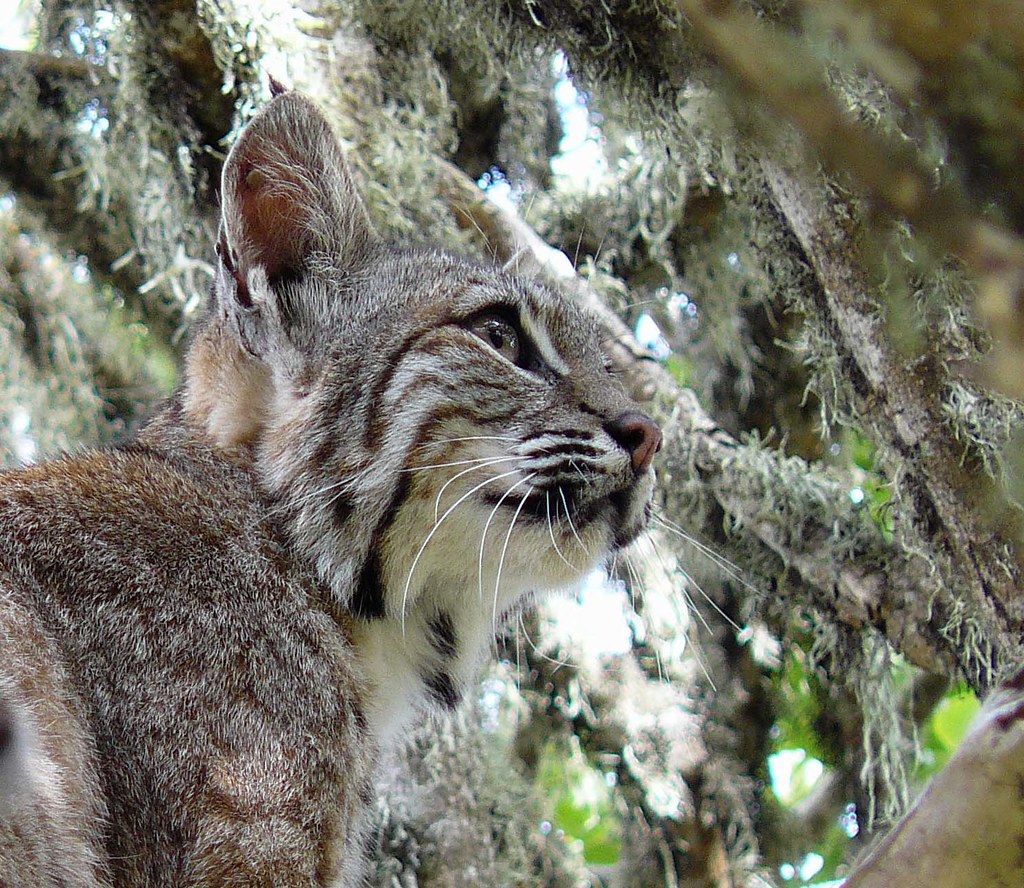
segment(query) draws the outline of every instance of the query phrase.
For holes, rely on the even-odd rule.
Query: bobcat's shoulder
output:
[[[15,840],[35,845],[38,885],[49,885],[73,851],[78,870],[71,885],[269,884],[284,867],[293,877],[278,884],[316,884],[317,873],[343,872],[367,797],[375,750],[367,735],[358,671],[353,661],[350,628],[317,606],[324,590],[294,565],[249,472],[192,445],[166,450],[137,443],[126,448],[84,454],[0,477],[0,693],[15,732],[22,738],[25,777],[37,784],[15,801],[17,817],[0,818],[0,875]],[[4,885],[34,884],[17,868]]]

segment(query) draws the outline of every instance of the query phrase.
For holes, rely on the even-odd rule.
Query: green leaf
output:
[[[931,718],[934,735],[943,745],[948,752],[952,753],[960,745],[974,717],[980,708],[980,702],[974,694],[969,692],[946,697],[937,707]]]
[[[693,373],[693,366],[692,362],[676,355],[672,354],[665,360],[664,365],[677,384],[683,387],[689,386]]]
[[[961,684],[951,690],[936,707],[923,726],[922,737],[921,761],[916,770],[915,775],[921,782],[931,777],[943,768],[962,741],[981,705],[974,693],[966,685]]]
[[[538,772],[538,785],[550,802],[551,820],[554,826],[563,832],[570,843],[578,846],[586,863],[593,866],[614,865],[621,858],[621,824],[614,805],[614,791],[606,779],[603,772],[589,763],[576,744],[565,755],[562,747],[550,743],[545,749]]]

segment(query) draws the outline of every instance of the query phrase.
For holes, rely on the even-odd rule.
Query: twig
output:
[[[65,56],[60,57],[45,53],[6,49],[0,47],[0,72],[12,69],[25,70],[31,72],[37,80],[66,79],[76,80],[87,79],[95,85],[108,78],[105,68],[91,63],[83,59]]]

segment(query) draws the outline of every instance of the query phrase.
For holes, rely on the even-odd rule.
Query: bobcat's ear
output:
[[[220,258],[217,290],[226,310],[237,317],[244,346],[254,354],[261,354],[278,320],[282,325],[307,313],[310,306],[278,304],[283,286],[310,273],[352,267],[364,252],[371,235],[368,219],[340,147],[326,119],[311,101],[295,91],[277,95],[245,128],[228,156],[222,175],[222,215],[217,251]]]

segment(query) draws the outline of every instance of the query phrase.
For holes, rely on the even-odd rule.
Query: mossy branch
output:
[[[116,87],[104,68],[83,60],[44,53],[0,50],[0,175],[27,208],[44,220],[60,248],[89,256],[93,273],[126,293],[134,293],[144,280],[136,265],[119,262],[134,246],[120,207],[107,205],[101,212],[90,212],[83,206],[81,188],[87,170],[69,125],[91,97],[107,108]]]
[[[109,83],[109,77],[103,67],[78,58],[52,55],[46,53],[0,48],[0,69],[6,73],[11,70],[31,72],[39,86],[59,87],[60,80],[87,80],[98,86],[103,81]]]
[[[923,597],[928,602],[948,596],[968,605],[985,624],[990,638],[1021,639],[1024,620],[1018,589],[1024,554],[1024,533],[1019,509],[1010,502],[996,480],[966,456],[944,413],[942,385],[946,375],[927,355],[913,361],[900,355],[890,340],[856,241],[840,226],[841,208],[828,205],[824,193],[774,161],[762,163],[773,199],[796,237],[819,284],[806,308],[823,328],[829,330],[836,363],[851,383],[852,407],[860,422],[884,448],[891,462],[899,467],[898,489],[909,520],[896,528],[903,550],[917,553],[941,581],[936,591]],[[965,650],[958,665],[970,679],[983,685],[987,682],[968,661],[971,654]],[[1020,650],[997,650],[998,668],[1019,661]]]
[[[238,94],[234,89],[225,89],[227,78],[222,59],[218,59],[216,50],[202,24],[201,6],[198,10],[196,0],[156,0],[156,2],[129,2],[138,15],[147,17],[146,31],[152,38],[149,50],[163,55],[162,63],[152,65],[166,77],[168,71],[173,72],[178,83],[156,84],[160,88],[183,96],[188,113],[200,133],[201,145],[217,148],[232,130]]]
[[[962,258],[978,275],[980,295],[978,313],[1002,351],[985,368],[988,382],[1017,397],[1024,393],[1021,375],[1010,370],[1024,357],[1019,334],[1024,328],[1024,241],[1015,233],[983,214],[952,176],[939,181],[933,164],[926,163],[912,141],[892,137],[854,118],[819,74],[820,64],[803,42],[767,25],[740,7],[708,0],[677,0],[678,7],[723,71],[737,82],[743,93],[777,117],[792,123],[830,171],[849,176],[869,200],[874,212],[908,222],[947,251]]]
[[[205,285],[201,256],[207,255],[213,231],[214,191],[219,178],[222,141],[233,128],[244,62],[220,45],[235,38],[222,33],[217,43],[204,30],[202,10],[186,0],[166,0],[157,4],[126,3],[113,9],[121,24],[107,36],[94,22],[84,26],[93,39],[109,40],[103,56],[122,59],[117,75],[66,45],[62,53],[5,53],[0,59],[5,76],[0,91],[0,174],[7,178],[20,201],[45,219],[67,250],[88,255],[97,279],[115,286],[131,304],[144,303],[149,320],[166,339],[180,335],[182,313],[200,302]],[[227,81],[237,88],[225,91]]]

